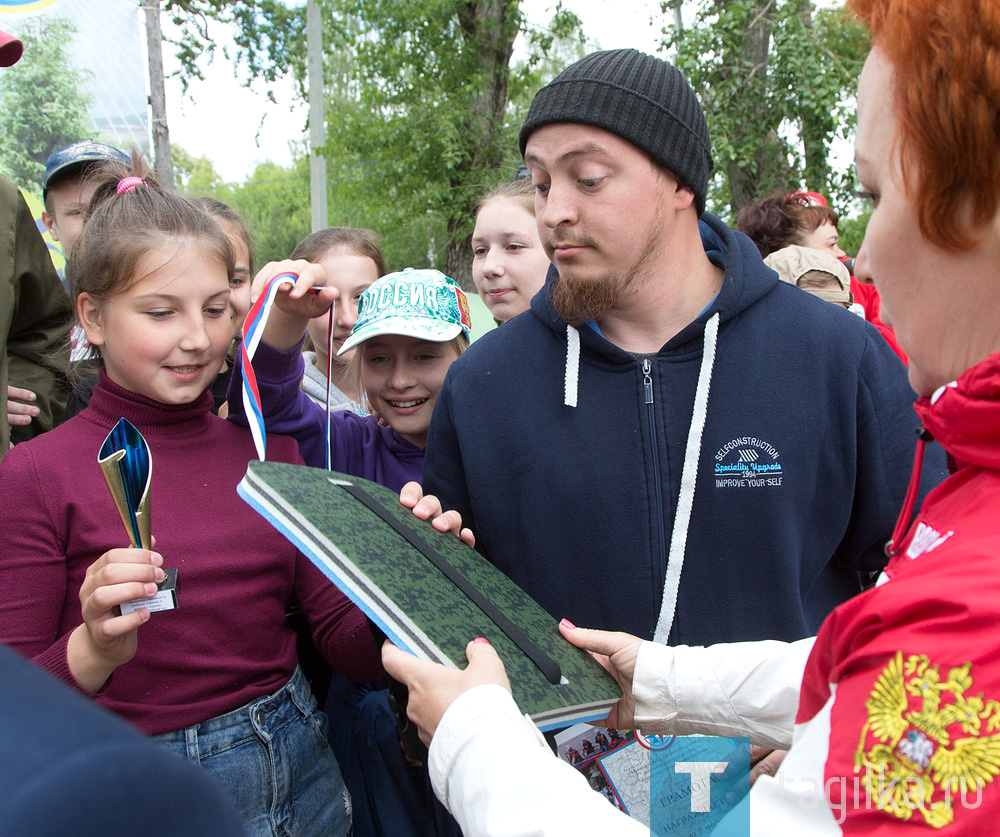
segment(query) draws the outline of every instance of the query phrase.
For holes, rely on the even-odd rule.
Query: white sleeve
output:
[[[725,643],[706,647],[666,646],[647,641],[640,646],[633,681],[633,693],[636,699],[636,725],[646,733],[679,735],[696,734],[731,737],[748,737],[753,743],[785,750],[791,745],[804,668],[815,639],[811,637],[791,643],[771,641]]]
[[[430,745],[429,770],[435,792],[459,823],[466,837],[577,837],[583,833],[649,837],[649,830],[614,807],[606,798],[591,789],[584,775],[554,755],[534,725],[519,711],[510,694],[498,685],[481,685],[462,694],[445,712]]]

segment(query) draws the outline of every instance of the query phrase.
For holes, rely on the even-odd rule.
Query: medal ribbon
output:
[[[264,461],[266,457],[266,430],[258,384],[252,361],[263,335],[277,292],[281,286],[294,284],[298,277],[295,273],[282,273],[272,278],[252,306],[244,323],[241,347],[242,365],[242,396],[244,409],[257,452],[259,460]],[[331,462],[330,437],[330,375],[333,369],[328,369],[327,381],[326,456],[326,467],[330,470]],[[334,310],[331,309],[328,333],[328,356],[332,367],[333,329]]]
[[[283,284],[293,284],[297,278],[296,274],[284,273],[271,279],[264,290],[251,307],[243,326],[243,338],[241,346],[243,380],[242,385],[243,406],[258,455],[259,460],[263,461],[266,457],[266,434],[260,396],[256,377],[252,364],[252,360],[260,343],[269,314],[278,290]]]

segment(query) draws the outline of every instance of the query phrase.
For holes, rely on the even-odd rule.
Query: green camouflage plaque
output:
[[[251,461],[238,490],[243,499],[294,544],[397,645],[422,658],[464,669],[466,643],[479,635],[487,638],[504,661],[517,703],[544,730],[603,718],[622,693],[612,677],[588,655],[565,641],[557,630],[557,621],[504,574],[453,535],[437,531],[428,522],[417,519],[399,503],[397,493],[364,479],[311,467],[282,463]],[[550,662],[558,663],[558,675],[546,675],[504,631],[503,620],[511,621]],[[496,622],[421,552],[421,547],[449,565],[451,573],[466,581],[502,615]]]

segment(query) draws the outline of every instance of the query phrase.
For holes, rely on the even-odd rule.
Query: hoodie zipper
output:
[[[654,595],[661,595],[667,560],[666,539],[661,478],[659,464],[658,447],[656,430],[653,385],[651,374],[651,361],[647,358],[642,361],[644,396],[647,414],[649,443],[652,454],[652,470],[653,474],[655,519],[658,547],[658,554],[660,573],[659,584],[654,587]]]

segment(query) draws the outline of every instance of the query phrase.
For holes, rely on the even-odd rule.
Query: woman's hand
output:
[[[71,672],[81,687],[90,692],[98,692],[116,668],[132,659],[137,649],[137,629],[149,619],[149,610],[142,608],[125,615],[116,615],[115,608],[126,602],[152,597],[157,591],[157,584],[165,578],[162,555],[145,549],[122,548],[109,550],[89,567],[79,593],[84,623],[72,632],[67,649],[67,660]]]
[[[383,666],[390,675],[408,687],[407,716],[417,725],[420,738],[428,747],[445,710],[464,692],[479,685],[492,684],[502,685],[509,693],[511,688],[502,662],[494,650],[484,638],[479,638],[467,644],[466,653],[469,664],[465,670],[459,670],[418,658],[398,648],[387,640],[382,649]]]
[[[296,274],[296,282],[283,285],[278,291],[262,339],[279,351],[287,351],[295,347],[302,338],[309,319],[321,316],[331,309],[340,292],[334,287],[322,287],[326,281],[325,271],[318,265],[302,260],[283,260],[268,263],[256,274],[251,289],[251,301],[255,302],[272,278],[284,273]],[[314,292],[309,290],[318,287]]]
[[[638,652],[643,640],[627,633],[602,631],[578,628],[564,618],[559,625],[560,633],[572,644],[589,652],[616,680],[623,694],[604,722],[593,722],[597,725],[620,729],[635,729],[635,713],[636,701],[633,695],[632,686]]]

